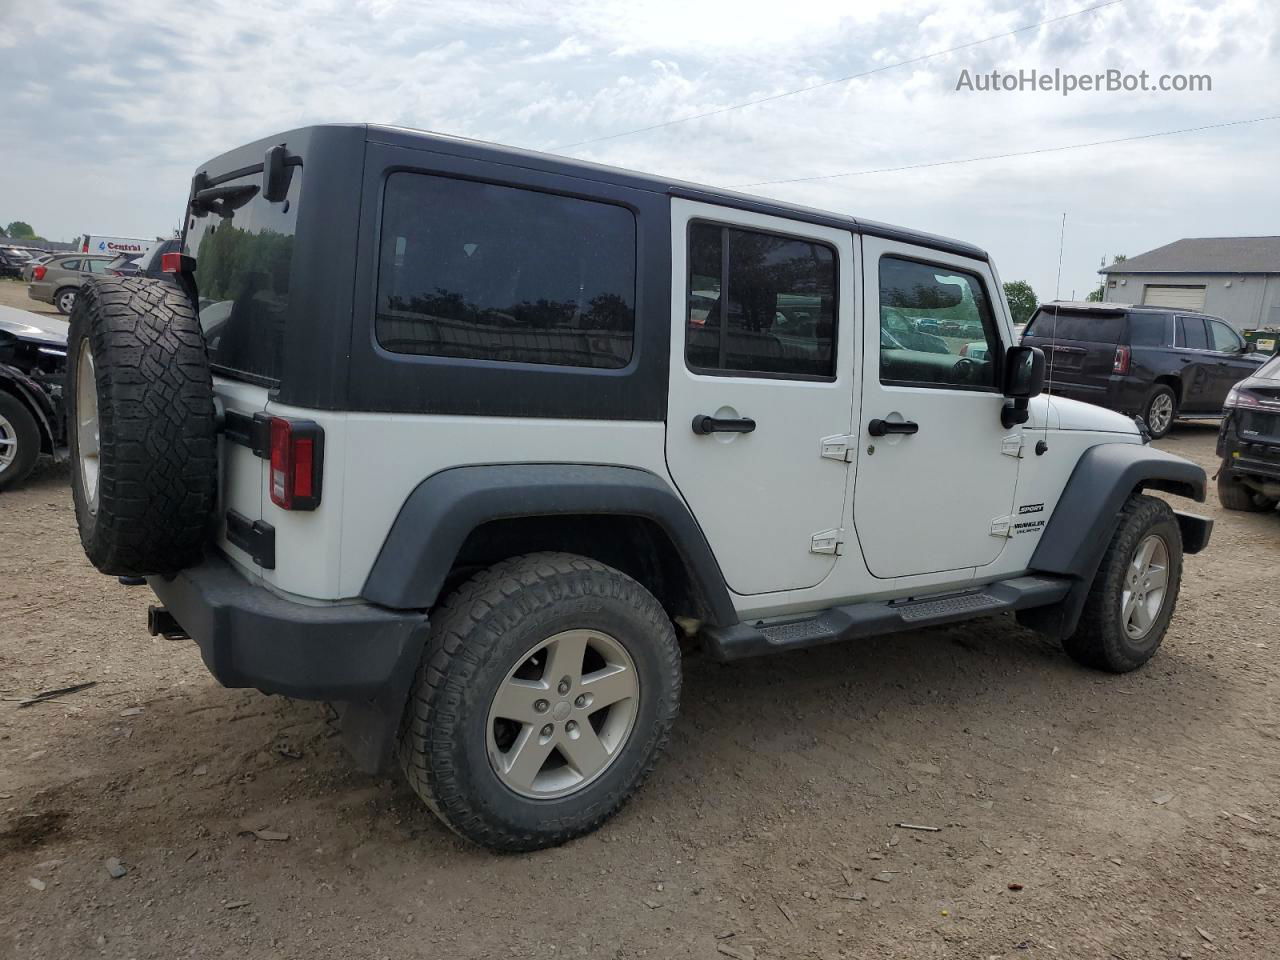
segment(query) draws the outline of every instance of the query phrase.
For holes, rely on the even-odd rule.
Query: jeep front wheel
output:
[[[1146,495],[1133,495],[1120,512],[1120,520],[1090,588],[1082,616],[1074,633],[1063,642],[1068,655],[1085,666],[1117,673],[1132,671],[1150,659],[1160,646],[1173,614],[1180,585],[1182,558],[1181,529],[1166,502]]]
[[[463,584],[437,611],[400,732],[399,757],[412,788],[451,829],[472,842],[497,850],[524,851],[556,845],[595,829],[622,806],[653,768],[678,711],[681,677],[679,649],[670,620],[657,600],[637,582],[621,572],[582,556],[543,552],[500,562]]]

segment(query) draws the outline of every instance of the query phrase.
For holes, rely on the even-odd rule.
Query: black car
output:
[[[66,456],[66,433],[63,400],[68,325],[66,321],[0,305],[0,491],[15,486],[29,474],[42,452],[60,459]]]
[[[156,244],[149,252],[141,256],[134,264],[134,275],[149,277],[157,279],[163,279],[167,276],[162,267],[162,260],[164,255],[169,253],[180,252],[182,244],[180,239],[172,238]]]
[[[1235,383],[1254,374],[1265,360],[1233,328],[1219,318],[1171,309],[1111,303],[1054,302],[1042,305],[1031,318],[1021,343],[1044,349],[1049,362],[1048,379],[1052,392],[1131,415],[1141,415],[1154,439],[1166,435],[1175,418],[1220,418],[1226,396]]]
[[[0,277],[22,278],[22,268],[30,262],[31,258],[25,251],[17,248],[0,248]]]
[[[1216,449],[1223,462],[1217,478],[1219,499],[1225,509],[1262,512],[1274,510],[1280,501],[1280,354],[1272,357],[1250,377],[1236,384],[1227,395]]]

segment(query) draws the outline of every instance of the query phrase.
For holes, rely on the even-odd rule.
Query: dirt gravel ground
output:
[[[1224,514],[1212,494],[1204,508],[1218,523],[1208,552],[1187,559],[1181,603],[1162,652],[1143,670],[1120,678],[1088,672],[1006,618],[728,665],[687,659],[684,709],[670,751],[634,802],[596,834],[551,852],[501,857],[465,845],[436,822],[399,779],[352,773],[321,705],[216,687],[191,643],[148,638],[144,618],[150,594],[96,574],[84,558],[73,524],[66,467],[43,463],[23,490],[0,495],[0,958],[667,958],[1143,958],[1280,956],[1280,708],[1280,617],[1276,601],[1280,515]],[[1183,424],[1161,445],[1213,468],[1213,427]],[[87,680],[97,686],[56,701],[19,709],[14,698]],[[938,827],[937,833],[899,829],[901,822]],[[110,857],[127,872],[113,879]]]

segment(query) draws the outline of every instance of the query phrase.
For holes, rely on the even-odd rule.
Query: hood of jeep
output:
[[[1105,432],[1140,436],[1136,423],[1131,417],[1092,404],[1063,397],[1053,396],[1048,401],[1058,421],[1057,426],[1062,430]]]

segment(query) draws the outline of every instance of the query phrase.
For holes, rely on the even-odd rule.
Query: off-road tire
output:
[[[497,851],[528,851],[557,845],[596,829],[625,803],[653,769],[678,712],[681,683],[680,653],[670,619],[656,599],[636,581],[617,570],[579,555],[547,552],[514,557],[487,568],[459,587],[433,615],[430,633],[401,727],[397,749],[401,765],[414,791],[445,824],[465,839]],[[641,693],[633,727],[618,756],[598,778],[566,797],[535,800],[518,794],[500,781],[488,757],[489,706],[499,685],[532,647],[558,632],[581,628],[605,631],[625,647],[636,667]]]
[[[130,576],[172,573],[199,562],[216,501],[217,467],[216,429],[211,371],[196,311],[181,289],[169,281],[134,277],[91,280],[82,287],[70,321],[66,391],[73,497],[81,541],[90,561],[105,574]],[[77,376],[87,342],[95,367],[99,446],[99,480],[96,512],[86,494],[80,456]]]
[[[1254,512],[1267,512],[1276,508],[1276,501],[1258,494],[1231,476],[1229,463],[1224,462],[1217,475],[1217,491],[1219,500],[1224,509],[1235,511]]]
[[[7,465],[0,465],[0,490],[11,489],[21,483],[30,473],[37,461],[40,451],[40,433],[35,418],[23,402],[10,393],[0,390],[0,415],[11,425],[17,445],[16,454]]]
[[[1171,509],[1163,500],[1136,493],[1128,499],[1120,511],[1119,521],[1090,588],[1081,618],[1075,632],[1063,641],[1066,652],[1083,666],[1116,673],[1129,672],[1141,666],[1155,654],[1161,644],[1175,609],[1180,585],[1183,552],[1180,529]],[[1149,632],[1138,641],[1126,634],[1121,612],[1125,576],[1139,544],[1153,532],[1163,538],[1168,548],[1168,581],[1163,604]]]
[[[56,290],[52,302],[54,306],[61,314],[66,315],[74,312],[74,305],[79,301],[80,297],[79,293],[75,287],[66,287]],[[63,297],[68,293],[72,294],[72,310],[65,309],[62,303]]]
[[[1178,408],[1177,397],[1172,388],[1164,384],[1157,384],[1148,396],[1142,408],[1142,415],[1152,439],[1160,439],[1167,435],[1178,415]],[[1151,415],[1151,410],[1158,398],[1167,395],[1172,411],[1167,423],[1159,430],[1152,424]]]

